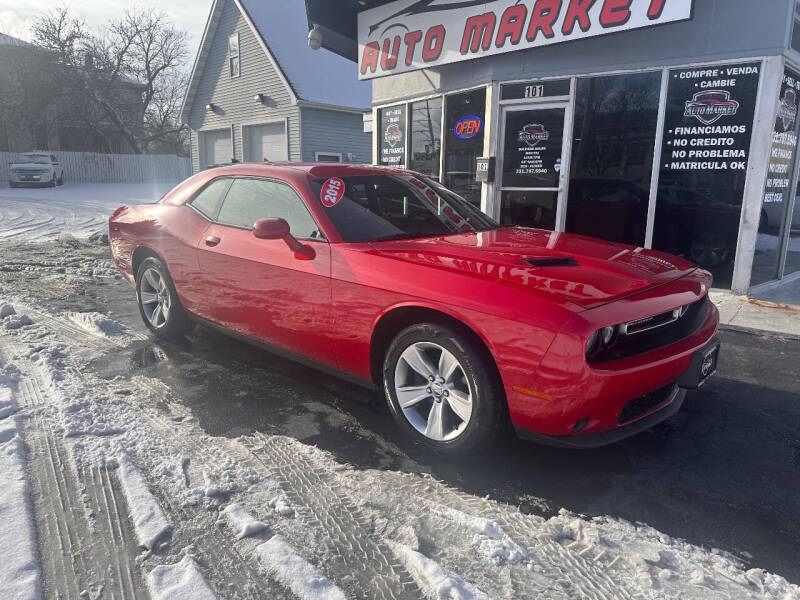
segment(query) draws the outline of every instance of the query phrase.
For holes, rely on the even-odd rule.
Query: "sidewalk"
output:
[[[720,328],[741,329],[746,329],[764,333],[800,339],[800,306],[736,296],[724,291],[712,291],[709,296],[720,311]]]

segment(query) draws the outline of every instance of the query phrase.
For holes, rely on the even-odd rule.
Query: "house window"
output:
[[[318,162],[325,162],[338,163],[342,162],[342,153],[322,152],[315,152],[315,160]]]
[[[239,36],[238,32],[229,37],[228,49],[230,77],[235,78],[240,76],[240,63],[239,40]]]

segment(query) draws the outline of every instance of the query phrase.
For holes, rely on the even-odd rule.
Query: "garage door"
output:
[[[284,122],[251,126],[245,127],[245,135],[248,152],[246,160],[252,162],[260,162],[264,159],[271,161],[287,161],[288,157],[286,131]]]
[[[231,134],[230,129],[222,129],[213,131],[201,132],[201,141],[203,154],[201,167],[223,164],[230,164],[233,156],[232,149]]]

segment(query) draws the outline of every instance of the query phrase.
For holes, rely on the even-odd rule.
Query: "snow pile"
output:
[[[36,533],[26,467],[26,455],[17,420],[11,416],[17,409],[10,390],[11,378],[4,374],[10,369],[2,369],[0,373],[0,467],[0,546],[3,550],[3,558],[0,562],[0,578],[4,597],[22,600],[33,600],[41,597],[41,576],[38,562]]]
[[[288,588],[302,600],[346,600],[344,593],[324,576],[321,572],[303,558],[287,543],[280,536],[276,535],[256,548],[256,553],[264,569],[273,577]]]
[[[473,532],[473,544],[477,553],[487,559],[499,564],[507,562],[516,563],[528,561],[528,553],[506,534],[500,525],[493,521],[480,517],[473,516],[445,506],[436,507],[435,514],[455,523],[461,527]]]
[[[487,595],[459,577],[443,568],[439,563],[408,547],[395,542],[387,541],[391,549],[411,574],[417,584],[430,600],[490,600]]]
[[[92,312],[82,313],[70,312],[65,315],[70,321],[89,333],[101,337],[116,337],[125,336],[125,328],[117,322],[98,312]]]
[[[172,531],[172,526],[162,510],[158,502],[150,491],[142,475],[124,451],[120,451],[116,459],[120,481],[124,492],[137,536],[141,545],[148,550],[152,550]]]
[[[240,505],[233,503],[221,512],[229,526],[236,534],[237,539],[253,536],[267,530],[267,526],[262,522],[256,520],[247,513]]]
[[[13,313],[7,316],[0,321],[6,330],[16,330],[33,324],[33,321],[26,315],[20,315]]]
[[[284,492],[280,491],[270,502],[269,505],[279,514],[284,517],[290,518],[294,516],[295,512]]]
[[[170,565],[162,565],[155,568],[148,576],[148,585],[153,600],[218,600],[192,558],[186,556],[178,563]]]

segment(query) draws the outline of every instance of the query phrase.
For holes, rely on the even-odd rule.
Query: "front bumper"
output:
[[[48,173],[34,174],[27,175],[14,173],[12,172],[8,180],[18,186],[34,186],[52,183],[55,178],[55,174]]]
[[[685,399],[686,390],[674,385],[667,401],[661,407],[640,419],[614,429],[594,433],[560,436],[550,436],[537,433],[525,429],[515,428],[518,436],[531,441],[545,445],[564,448],[579,449],[587,449],[605,446],[635,435],[644,431],[660,423],[676,414],[680,409]]]
[[[524,437],[577,438],[608,440],[620,439],[641,430],[642,425],[636,425],[632,420],[646,418],[649,427],[657,420],[651,414],[664,413],[666,419],[676,400],[634,407],[640,412],[630,410],[634,400],[652,396],[676,385],[686,388],[696,387],[698,380],[685,374],[698,365],[697,354],[714,342],[719,323],[719,313],[706,294],[711,276],[699,271],[682,279],[629,298],[578,314],[554,338],[535,372],[504,380],[512,424]],[[622,355],[605,362],[587,363],[585,356],[585,342],[589,333],[602,327],[696,303],[702,299],[702,309],[692,313],[690,327],[677,338],[664,340],[664,345],[655,344],[652,349]],[[587,447],[608,442],[600,441]]]

